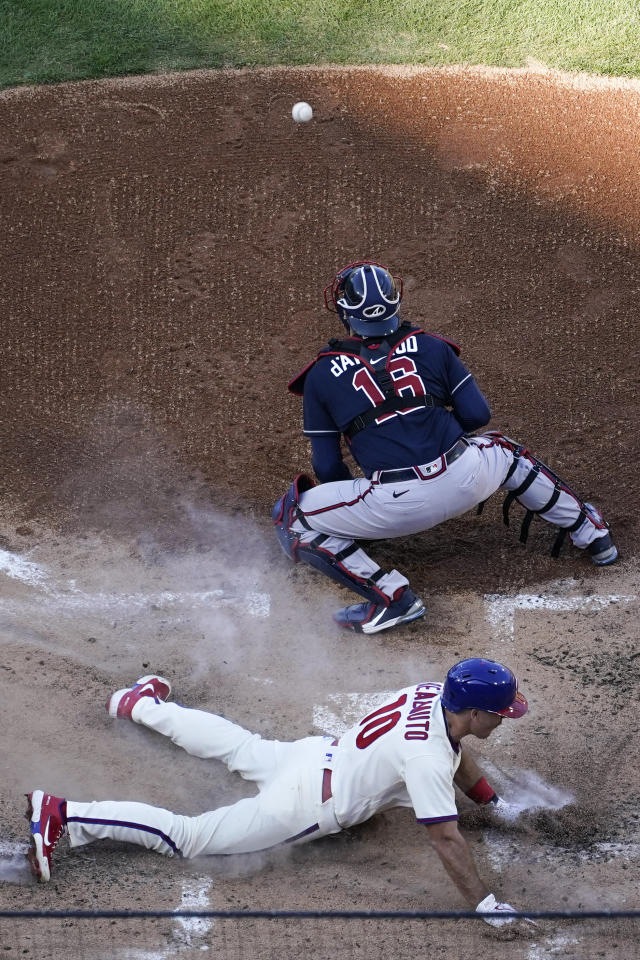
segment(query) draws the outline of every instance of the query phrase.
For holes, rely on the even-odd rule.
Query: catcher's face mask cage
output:
[[[385,267],[377,263],[369,261],[358,261],[348,265],[338,272],[330,284],[325,287],[324,294],[325,307],[332,311],[338,313],[347,331],[352,330],[362,337],[384,336],[395,331],[399,325],[398,313],[403,291],[403,282],[401,278],[393,277]]]
[[[454,665],[448,672],[442,692],[442,702],[445,708],[454,713],[467,709],[475,709],[514,719],[523,716],[529,707],[526,698],[519,692],[517,679],[510,669],[494,661],[472,658]]]

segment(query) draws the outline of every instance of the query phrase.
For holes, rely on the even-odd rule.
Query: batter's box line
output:
[[[514,639],[515,610],[540,610],[565,611],[600,610],[612,605],[633,602],[638,598],[634,595],[622,595],[616,594],[567,597],[560,597],[554,594],[522,594],[513,595],[493,594],[484,594],[486,620],[494,627],[494,638],[502,642]]]
[[[80,591],[73,591],[67,594],[44,587],[40,602],[48,608],[66,613],[73,613],[79,610],[100,613],[118,614],[142,612],[149,610],[171,611],[181,607],[196,609],[216,609],[227,607],[256,618],[269,618],[271,609],[271,596],[267,593],[254,592],[238,595],[230,595],[221,590],[172,592],[125,594],[87,593]],[[0,602],[0,607],[10,612],[25,609],[30,601],[9,601]]]

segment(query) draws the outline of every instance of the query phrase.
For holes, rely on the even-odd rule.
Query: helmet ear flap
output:
[[[344,292],[344,286],[347,279],[352,270],[365,264],[365,261],[359,261],[347,265],[337,272],[331,281],[324,287],[324,300],[325,306],[329,311],[337,313],[341,318],[346,325],[346,321],[340,312],[337,302]]]
[[[326,309],[338,315],[347,333],[351,333],[351,329],[348,318],[338,305],[338,300],[342,295],[346,279],[350,272],[351,267],[347,267],[340,271],[324,289],[324,302]]]

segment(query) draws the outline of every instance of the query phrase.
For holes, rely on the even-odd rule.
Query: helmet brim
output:
[[[528,703],[523,694],[518,691],[512,704],[508,707],[499,711],[491,711],[503,717],[514,719],[520,718],[528,712]]]

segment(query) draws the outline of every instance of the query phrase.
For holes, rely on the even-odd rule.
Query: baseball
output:
[[[306,123],[312,118],[313,112],[311,106],[306,102],[296,102],[292,109],[292,116],[294,121],[298,123]]]

